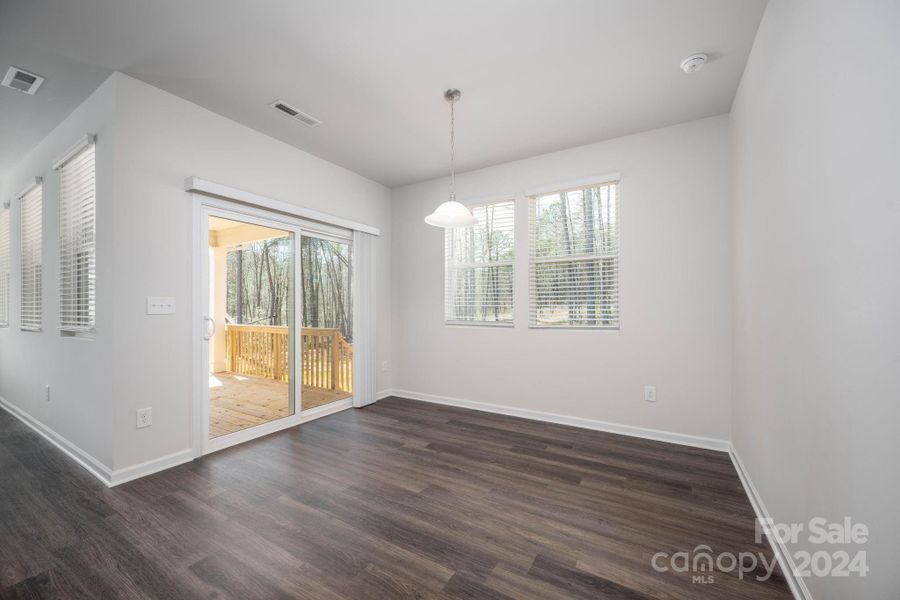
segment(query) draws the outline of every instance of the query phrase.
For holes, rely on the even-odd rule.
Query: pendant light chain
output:
[[[455,153],[455,113],[454,109],[455,105],[455,100],[450,100],[450,156],[451,178],[451,199],[455,199],[455,169],[454,165]]]

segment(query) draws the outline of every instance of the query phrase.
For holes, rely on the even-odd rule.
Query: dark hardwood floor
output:
[[[0,409],[0,598],[325,599],[435,598],[526,599],[600,598],[605,599],[791,598],[780,572],[768,582],[716,571],[713,584],[692,583],[692,573],[655,572],[650,560],[657,551],[689,551],[704,543],[715,552],[761,551],[771,559],[767,545],[755,544],[753,512],[726,454],[389,397],[363,410],[350,410],[211,455],[159,474],[109,489],[11,416]]]

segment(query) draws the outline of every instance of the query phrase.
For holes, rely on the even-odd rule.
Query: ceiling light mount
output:
[[[438,206],[434,212],[425,217],[425,222],[430,225],[446,228],[458,228],[471,227],[477,224],[477,219],[464,205],[456,201],[455,192],[455,115],[454,106],[461,96],[460,90],[453,88],[444,91],[444,98],[450,105],[450,191],[449,200]]]
[[[686,58],[682,61],[680,67],[687,74],[691,74],[700,70],[708,61],[708,55],[701,53],[697,53]]]

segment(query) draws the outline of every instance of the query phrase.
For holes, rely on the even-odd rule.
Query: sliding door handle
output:
[[[209,317],[210,316],[205,315],[203,320],[207,321],[211,328],[209,326],[207,329],[208,334],[204,336],[204,341],[208,341],[215,335],[216,331],[216,324],[213,318]]]

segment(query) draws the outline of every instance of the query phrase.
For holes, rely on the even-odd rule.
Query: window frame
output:
[[[528,296],[527,320],[529,329],[542,330],[574,330],[619,332],[622,326],[621,295],[621,260],[622,216],[621,207],[622,187],[621,176],[617,173],[599,177],[589,178],[567,183],[548,186],[528,191],[524,194],[527,213],[528,231],[527,244]],[[536,202],[538,198],[556,194],[562,195],[571,192],[615,185],[615,217],[616,253],[582,253],[562,256],[536,257]],[[560,324],[539,323],[537,317],[536,264],[563,264],[593,260],[600,261],[611,259],[616,260],[615,278],[616,316],[614,325]]]
[[[11,238],[12,222],[11,207],[9,202],[5,202],[0,209],[0,226],[5,220],[5,230],[0,229],[0,307],[2,307],[2,312],[0,312],[0,328],[8,328],[10,325],[10,304],[11,296],[10,292],[11,276]]]
[[[514,328],[516,324],[516,258],[518,253],[517,244],[517,222],[518,204],[515,193],[463,201],[462,204],[471,210],[497,204],[510,204],[512,208],[511,229],[513,238],[512,243],[512,249],[513,255],[511,260],[501,261],[471,262],[455,264],[451,264],[449,252],[450,246],[449,240],[453,234],[453,228],[445,228],[444,240],[443,319],[445,327],[458,328],[474,327],[479,328]],[[449,319],[449,292],[450,270],[455,269],[475,269],[489,267],[510,267],[510,320],[500,321],[453,319]]]
[[[92,134],[87,134],[80,139],[64,154],[54,162],[53,168],[57,175],[59,200],[58,207],[59,226],[58,247],[59,254],[58,283],[59,302],[58,327],[61,336],[68,337],[93,338],[96,330],[96,305],[97,211],[96,137]],[[91,213],[91,232],[89,245],[82,241],[70,248],[66,246],[70,239],[85,231],[67,222],[66,213],[77,213],[76,207],[84,205],[83,201],[75,202],[73,207],[67,207],[63,194],[64,169],[90,148],[92,152]],[[79,313],[78,309],[82,304],[82,293],[88,306],[83,323],[70,322],[66,319],[74,313]],[[87,268],[82,282],[79,265],[86,260]],[[75,258],[79,254],[83,254],[87,258]],[[75,291],[70,290],[74,286]]]
[[[19,203],[19,221],[20,229],[19,244],[20,250],[19,263],[20,288],[19,329],[24,332],[40,333],[43,329],[43,277],[44,273],[43,254],[43,179],[36,176],[32,182],[15,197]],[[25,221],[27,216],[26,211],[28,196],[39,189],[39,198],[30,200],[40,203],[37,209],[37,236],[34,242],[37,247],[33,249],[26,247],[26,233],[31,229],[26,227]],[[31,270],[30,279],[35,288],[34,293],[35,298],[30,302],[26,302],[26,291],[30,287],[25,285],[29,278],[26,273],[26,265]],[[26,306],[37,305],[36,320],[26,323],[26,317],[36,316],[30,310],[26,312]],[[37,258],[33,265],[27,265],[25,261],[33,256]]]

